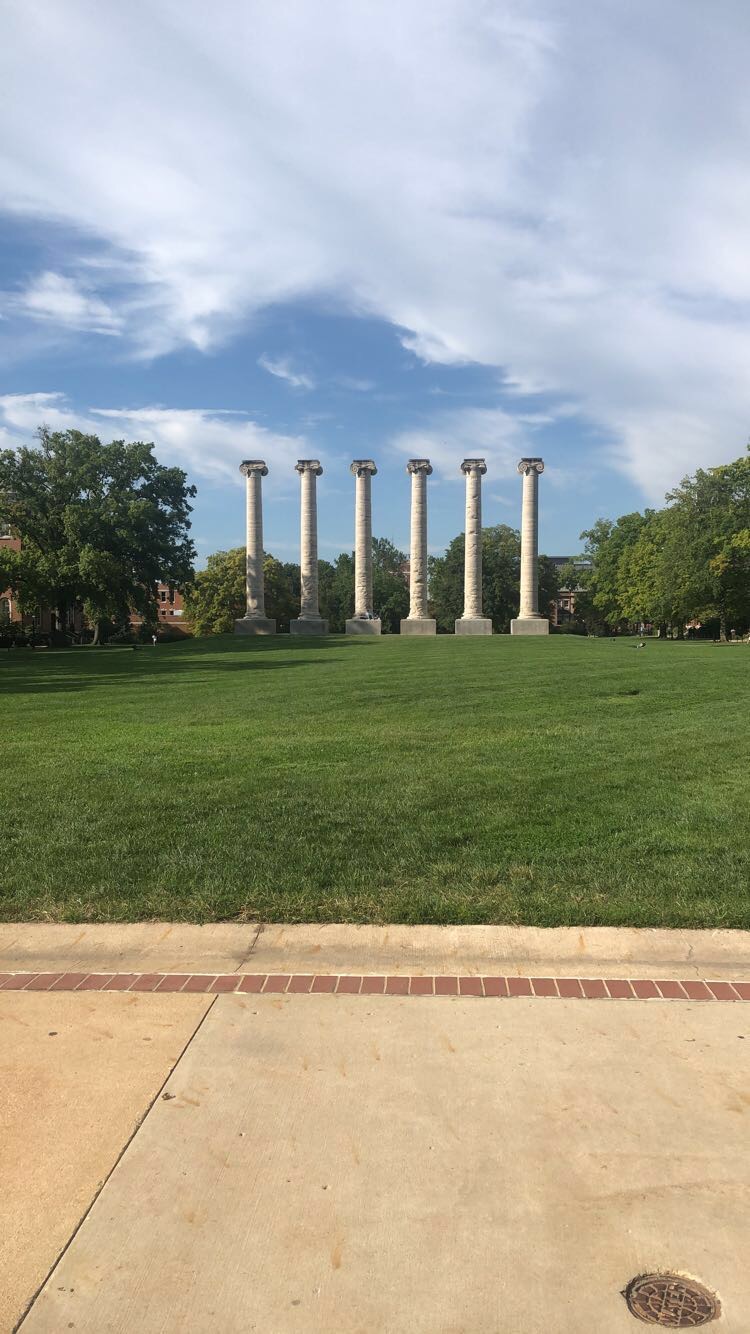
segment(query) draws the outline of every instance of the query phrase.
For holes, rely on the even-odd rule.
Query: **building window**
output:
[[[0,623],[2,623],[10,621],[11,615],[11,601],[6,597],[0,597]]]
[[[166,597],[167,595],[165,590],[161,590],[160,596],[161,602],[165,602],[166,601]]]

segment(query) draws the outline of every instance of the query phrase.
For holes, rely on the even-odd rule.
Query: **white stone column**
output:
[[[295,466],[300,475],[301,491],[301,603],[300,618],[290,621],[290,634],[323,635],[328,633],[328,623],[320,617],[318,595],[317,498],[316,491],[317,478],[323,471],[318,460],[299,460]]]
[[[246,477],[246,613],[244,618],[235,622],[235,633],[243,635],[271,635],[276,633],[276,621],[265,616],[264,577],[264,561],[261,482],[268,472],[265,462],[260,460],[246,460],[240,466],[240,472]]]
[[[549,620],[540,614],[538,596],[538,476],[545,470],[542,458],[522,458],[518,464],[518,471],[523,477],[523,489],[521,531],[520,594],[519,617],[511,621],[511,634],[549,634]]]
[[[373,460],[354,460],[349,467],[355,478],[355,560],[354,617],[346,620],[346,633],[354,635],[379,635],[381,631],[381,621],[373,615],[373,579],[371,493],[371,478],[378,472]]]
[[[427,509],[426,486],[427,477],[433,472],[428,459],[411,459],[407,465],[407,471],[411,476],[411,531],[410,554],[410,604],[409,617],[400,622],[400,633],[408,635],[434,635],[436,631],[436,621],[428,617],[427,556]]]
[[[492,621],[482,616],[482,535],[481,478],[487,471],[485,460],[480,458],[470,458],[463,461],[460,467],[466,478],[465,557],[464,584],[464,608],[462,617],[455,622],[455,633],[463,635],[492,635]]]

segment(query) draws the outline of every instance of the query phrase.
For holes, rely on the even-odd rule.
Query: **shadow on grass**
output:
[[[95,662],[86,662],[82,670],[82,657],[64,652],[55,660],[45,655],[44,664],[30,661],[32,653],[23,654],[27,661],[6,671],[0,664],[0,696],[13,693],[19,694],[74,693],[118,683],[129,684],[136,683],[140,686],[162,685],[165,677],[193,674],[207,669],[212,673],[273,671],[324,663],[327,659],[306,653],[288,660],[273,660],[264,655],[246,654],[242,660],[224,660],[220,657],[204,663],[193,658],[161,657],[156,653],[149,657],[125,650],[113,663],[114,651],[99,655]],[[313,647],[321,647],[318,639]]]

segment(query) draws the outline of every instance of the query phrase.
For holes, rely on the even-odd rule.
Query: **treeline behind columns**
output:
[[[695,472],[666,496],[666,507],[624,515],[616,521],[601,519],[580,535],[585,544],[582,561],[561,572],[563,586],[577,587],[576,616],[590,630],[613,629],[640,622],[652,623],[661,634],[672,633],[680,637],[691,620],[716,629],[724,640],[733,629],[742,634],[750,625],[750,457],[746,455],[727,465]]]
[[[244,547],[215,553],[208,557],[206,568],[196,574],[194,584],[185,591],[185,616],[197,635],[232,633],[235,621],[245,615],[246,599],[245,582],[246,554]],[[387,539],[375,537],[373,541],[373,601],[382,619],[384,633],[397,633],[401,619],[408,614],[409,600],[408,584],[402,571],[407,556]],[[320,560],[318,564],[319,608],[332,633],[344,633],[346,619],[354,614],[354,556],[347,552],[339,555],[334,562]],[[276,620],[278,631],[288,632],[290,620],[299,615],[301,585],[299,564],[282,562],[267,554],[264,565],[266,615]]]

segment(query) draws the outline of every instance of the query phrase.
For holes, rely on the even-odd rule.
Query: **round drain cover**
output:
[[[695,1328],[708,1324],[721,1313],[718,1299],[702,1285],[692,1280],[671,1274],[650,1274],[637,1277],[631,1281],[623,1294],[631,1313],[645,1323],[670,1329]]]

